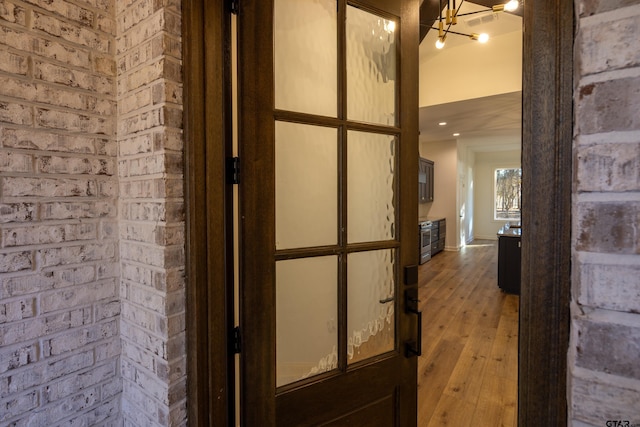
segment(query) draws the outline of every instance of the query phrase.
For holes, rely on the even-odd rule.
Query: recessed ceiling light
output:
[[[453,133],[453,136],[460,136],[460,133]]]
[[[440,125],[438,126],[443,126],[447,125],[447,122],[443,122],[445,121],[437,123]]]

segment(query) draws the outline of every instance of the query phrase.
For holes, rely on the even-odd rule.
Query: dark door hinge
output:
[[[239,10],[239,0],[229,0],[230,10],[231,13],[235,15],[237,15]]]
[[[233,157],[227,159],[227,183],[232,184],[240,184],[240,161],[239,157]]]
[[[241,337],[240,328],[235,326],[232,332],[231,345],[231,351],[235,354],[240,354],[241,352]]]

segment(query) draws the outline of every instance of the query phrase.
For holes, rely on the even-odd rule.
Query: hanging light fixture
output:
[[[499,4],[492,7],[493,12],[503,12],[501,11],[513,12],[518,9],[519,5],[519,1],[517,0],[510,0],[510,1],[504,4]]]
[[[472,40],[482,43],[486,43],[489,39],[489,35],[485,33],[477,33],[467,34],[450,30],[452,25],[456,25],[458,16],[463,16],[491,11],[495,13],[506,11],[513,12],[519,8],[519,0],[511,0],[506,3],[492,6],[493,8],[460,14],[459,11],[465,0],[461,0],[458,6],[456,6],[456,0],[447,0],[446,10],[443,18],[443,0],[440,0],[440,13],[438,19],[438,27],[433,29],[438,29],[438,37],[435,44],[437,49],[442,49],[445,44],[446,38],[449,33],[468,37]],[[445,30],[445,23],[447,26]]]
[[[485,33],[479,33],[481,34],[476,33],[472,33],[469,37],[473,40],[482,43],[486,43],[489,39],[489,35]]]
[[[445,41],[446,36],[444,30],[444,26],[442,14],[442,0],[440,0],[440,10],[438,26],[438,38],[435,44],[436,49],[441,49],[444,47]],[[447,15],[448,17],[449,10],[447,7]]]

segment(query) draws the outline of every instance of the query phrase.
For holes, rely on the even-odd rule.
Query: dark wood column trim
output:
[[[230,15],[226,9],[229,3],[222,0],[182,0],[183,20],[184,133],[185,155],[186,243],[187,260],[186,271],[188,382],[188,408],[189,424],[195,426],[234,426],[234,359],[228,348],[229,331],[233,328],[232,284],[233,260],[231,255],[232,228],[229,222],[232,216],[231,186],[225,183],[225,158],[230,156],[231,142],[230,108]]]
[[[569,311],[570,289],[572,154],[573,40],[573,2],[569,0],[542,0],[525,3],[524,20],[523,69],[523,216],[522,285],[520,305],[519,378],[519,426],[565,426],[567,422],[567,353],[569,337]]]

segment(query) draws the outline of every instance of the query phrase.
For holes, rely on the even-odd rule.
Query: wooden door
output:
[[[418,128],[418,0],[241,0],[239,12],[239,43],[240,263],[240,325],[242,337],[240,360],[241,424],[246,426],[347,425],[386,426],[416,426],[417,370],[421,316],[417,311],[418,230],[417,225]]]

